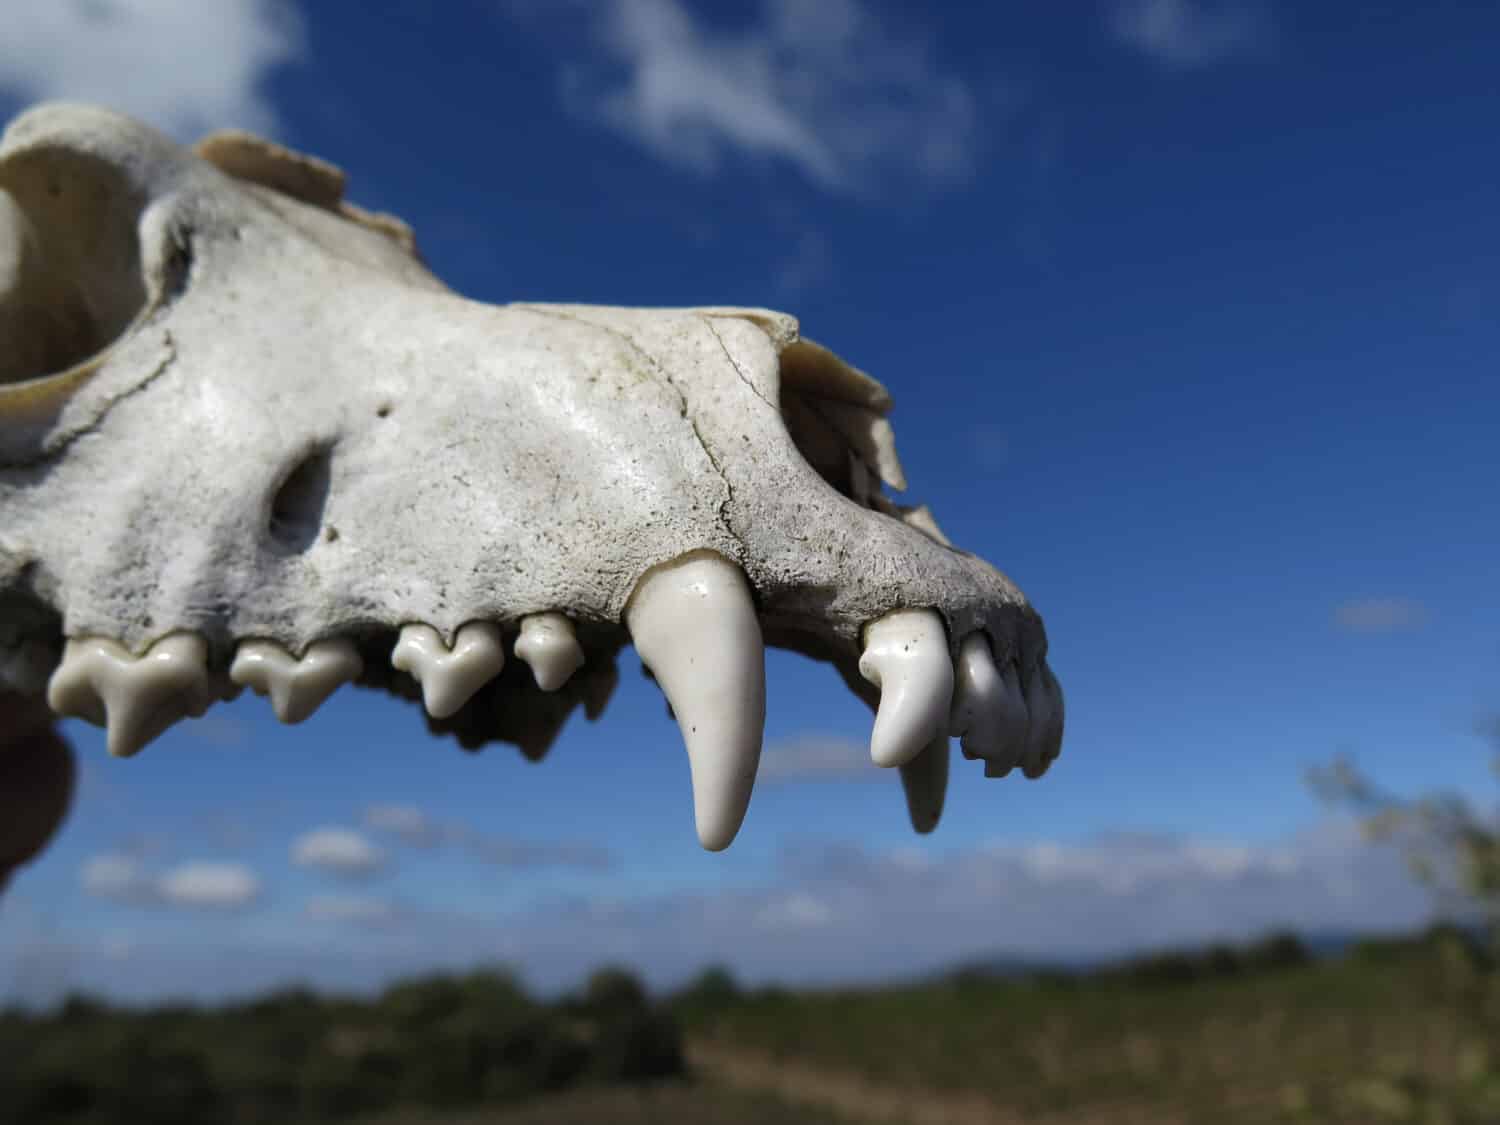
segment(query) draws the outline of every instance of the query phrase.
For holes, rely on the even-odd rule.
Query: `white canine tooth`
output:
[[[81,718],[107,729],[107,747],[111,756],[130,757],[182,718],[202,716],[215,697],[207,669],[207,642],[194,633],[175,633],[158,640],[139,658],[112,640],[96,637],[68,639],[62,660],[48,682],[48,704],[55,713]]]
[[[520,635],[514,645],[515,654],[531,667],[538,687],[549,692],[560,688],[584,664],[585,656],[569,620],[560,613],[549,612],[523,617],[520,626]]]
[[[1013,674],[1009,683],[996,668],[987,638],[982,632],[974,632],[963,640],[955,668],[955,685],[948,733],[961,738],[965,756],[1001,761],[1013,761],[1022,749],[1027,731],[1027,715],[1024,701]]]
[[[898,766],[913,760],[938,734],[946,732],[954,683],[954,678],[943,621],[934,610],[895,610],[865,627],[865,647],[858,666],[862,676],[882,691],[871,739],[871,756],[876,765],[884,767]]]
[[[948,736],[940,733],[911,761],[899,767],[911,822],[917,832],[923,834],[931,832],[938,824],[944,804],[950,769],[950,752]]]
[[[625,621],[639,656],[658,682],[677,718],[690,760],[698,837],[706,850],[722,850],[733,840],[746,814],[759,762],[765,717],[764,644],[748,584],[739,567],[708,551],[695,551],[648,571],[635,588],[625,611]]]
[[[403,627],[391,657],[392,666],[413,676],[422,687],[425,710],[435,718],[446,718],[460,710],[479,689],[501,671],[505,662],[502,631],[491,622],[476,621],[465,624],[457,631],[451,651],[443,642],[437,630],[425,624],[415,623]]]
[[[343,684],[357,678],[363,670],[362,660],[354,644],[345,638],[312,643],[299,661],[273,640],[247,640],[240,643],[230,669],[230,676],[233,681],[269,698],[278,720],[288,724],[298,723],[311,716],[333,691]]]

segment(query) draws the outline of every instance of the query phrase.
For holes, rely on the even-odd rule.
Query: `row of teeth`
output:
[[[1028,777],[1040,777],[1060,750],[1063,699],[1045,661],[1040,661],[1024,686],[1013,662],[997,667],[984,634],[966,636],[953,663],[942,619],[933,610],[897,610],[866,626],[859,672],[881,692],[871,740],[871,757],[878,766],[900,768],[913,825],[922,833],[936,826],[947,790],[949,736],[959,737],[965,757],[985,759],[985,776],[1004,776],[1018,765]],[[748,582],[740,568],[713,553],[696,551],[646,573],[626,606],[625,623],[639,656],[661,687],[681,729],[691,767],[697,831],[704,848],[719,850],[731,843],[745,817],[760,758],[766,707],[763,641]],[[275,642],[256,639],[241,641],[226,675],[209,672],[207,641],[193,633],[173,633],[138,657],[107,637],[71,638],[47,688],[52,711],[105,726],[111,755],[132,756],[181,718],[201,716],[217,700],[233,698],[244,686],[268,697],[279,720],[292,724],[308,718],[337,687],[361,677],[364,661],[348,639],[319,640],[297,658]],[[418,681],[428,713],[437,719],[452,716],[505,666],[504,633],[492,622],[472,622],[459,629],[450,648],[428,624],[405,625],[391,654],[391,665]],[[559,612],[524,617],[512,652],[530,666],[538,687],[551,692],[563,686],[586,660],[571,623]]]

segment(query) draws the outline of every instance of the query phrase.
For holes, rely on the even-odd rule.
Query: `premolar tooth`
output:
[[[392,666],[413,676],[421,686],[426,710],[434,718],[447,718],[458,712],[483,685],[501,672],[505,662],[503,636],[499,627],[493,623],[477,621],[465,624],[457,631],[451,651],[443,642],[437,630],[425,624],[416,623],[404,626],[391,656]]]
[[[947,734],[939,734],[911,761],[899,767],[912,825],[917,832],[923,834],[931,832],[938,824],[944,804],[950,770],[950,751]]]
[[[357,678],[363,670],[362,660],[354,644],[345,638],[312,643],[299,660],[274,641],[246,640],[239,645],[229,673],[233,681],[269,697],[278,720],[288,724],[298,723],[311,716],[330,694],[340,686]]]
[[[110,755],[129,758],[181,718],[202,716],[214,698],[207,669],[207,644],[200,635],[176,632],[156,641],[143,656],[137,657],[116,642],[98,637],[68,639],[61,662],[48,684],[48,704],[55,713],[81,718],[107,729],[107,745]]]
[[[1063,723],[1063,703],[1060,686],[1044,660],[1038,661],[1028,680],[1025,693],[1030,720],[1021,763],[1025,775],[1032,779],[1041,777],[1060,752]]]
[[[865,627],[865,648],[858,664],[861,675],[882,691],[871,739],[871,756],[877,766],[900,766],[914,759],[938,734],[946,732],[954,683],[954,677],[943,622],[935,610],[896,610]]]
[[[738,567],[710,551],[696,551],[652,569],[640,580],[626,607],[625,622],[640,657],[660,685],[675,713],[689,755],[698,835],[703,847],[716,851],[727,847],[738,831],[747,810],[760,757],[765,715],[764,643],[746,578]]]
[[[558,689],[583,665],[585,658],[570,621],[562,614],[549,612],[524,617],[520,625],[520,635],[514,645],[515,654],[531,667],[538,687],[549,692]]]
[[[955,669],[955,684],[948,733],[961,737],[965,756],[1013,763],[1022,750],[1027,731],[1027,715],[1024,700],[1012,671],[1008,681],[996,668],[987,638],[982,632],[976,632],[963,639]]]

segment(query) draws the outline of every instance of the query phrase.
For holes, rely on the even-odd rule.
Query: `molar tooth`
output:
[[[899,767],[911,822],[916,832],[923,834],[931,832],[938,824],[944,804],[950,770],[950,751],[947,734],[938,734],[913,760]]]
[[[354,644],[345,638],[316,642],[309,646],[299,661],[276,642],[251,639],[240,643],[230,669],[232,682],[249,687],[258,694],[269,697],[278,719],[287,724],[299,723],[309,717],[336,688],[357,678],[363,670],[362,660]]]
[[[505,662],[503,636],[499,627],[489,622],[476,621],[465,624],[456,632],[452,649],[444,645],[436,629],[421,623],[404,625],[391,656],[392,666],[413,676],[421,686],[426,710],[434,718],[447,718],[458,712],[483,685],[501,672]]]
[[[916,757],[938,734],[945,732],[953,692],[954,678],[943,622],[935,610],[895,610],[865,627],[865,647],[859,662],[860,675],[882,691],[871,739],[871,756],[878,767],[901,766]]]
[[[583,665],[585,658],[570,621],[560,613],[548,612],[523,617],[520,626],[520,635],[514,645],[515,654],[531,667],[538,687],[549,692],[558,689]]]
[[[1063,703],[1060,686],[1044,659],[1038,661],[1027,683],[1025,694],[1030,719],[1021,764],[1025,775],[1032,779],[1041,777],[1060,752],[1063,723]]]
[[[207,670],[207,644],[201,636],[191,633],[173,633],[156,641],[143,656],[137,657],[116,642],[98,637],[68,639],[62,661],[48,682],[48,705],[58,714],[78,717],[107,728],[107,749],[113,757],[130,757],[182,718],[202,716],[215,696]]]
[[[721,851],[734,839],[747,811],[761,751],[765,714],[764,645],[748,583],[738,566],[708,551],[695,551],[648,571],[637,585],[625,609],[625,621],[640,658],[656,678],[676,716],[690,760],[697,830],[703,847]]]
[[[1023,747],[1028,725],[1025,704],[1013,671],[1008,664],[1009,678],[1003,676],[995,665],[987,638],[982,632],[974,632],[963,640],[955,668],[955,685],[948,733],[961,737],[965,756],[1013,763]]]

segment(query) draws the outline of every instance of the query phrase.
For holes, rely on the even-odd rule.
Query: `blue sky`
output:
[[[976,952],[1103,951],[1295,924],[1318,928],[1410,924],[1427,908],[1392,856],[1366,851],[1329,820],[1302,780],[1305,768],[1345,751],[1395,789],[1442,786],[1493,799],[1476,718],[1500,707],[1500,496],[1497,491],[1500,215],[1494,208],[1497,12],[1443,2],[1372,15],[1364,5],[1142,0],[1062,5],[654,0],[458,0],[440,5],[222,3],[96,1],[32,6],[0,44],[0,111],[51,96],[95,100],[142,116],[185,141],[218,126],[249,126],[343,166],[355,202],[406,218],[434,272],[477,299],[774,306],[798,314],[806,331],[887,383],[911,488],[954,540],[1009,572],[1044,614],[1069,708],[1064,754],[1043,782],[991,781],[959,758],[942,824],[931,838],[911,834],[897,779],[861,761],[870,718],[829,669],[770,654],[767,771],[731,851],[709,856],[694,841],[686,760],[657,690],[622,653],[622,686],[598,725],[576,717],[540,766],[498,746],[475,758],[429,738],[415,710],[347,689],[304,726],[283,729],[253,696],[174,729],[135,760],[108,760],[99,731],[67,723],[86,768],[68,830],[0,910],[0,986],[38,997],[78,984],[136,996],[249,989],[292,976],[357,987],[412,968],[500,958],[550,987],[607,958],[626,958],[666,982],[711,959],[784,979],[881,976]]]

